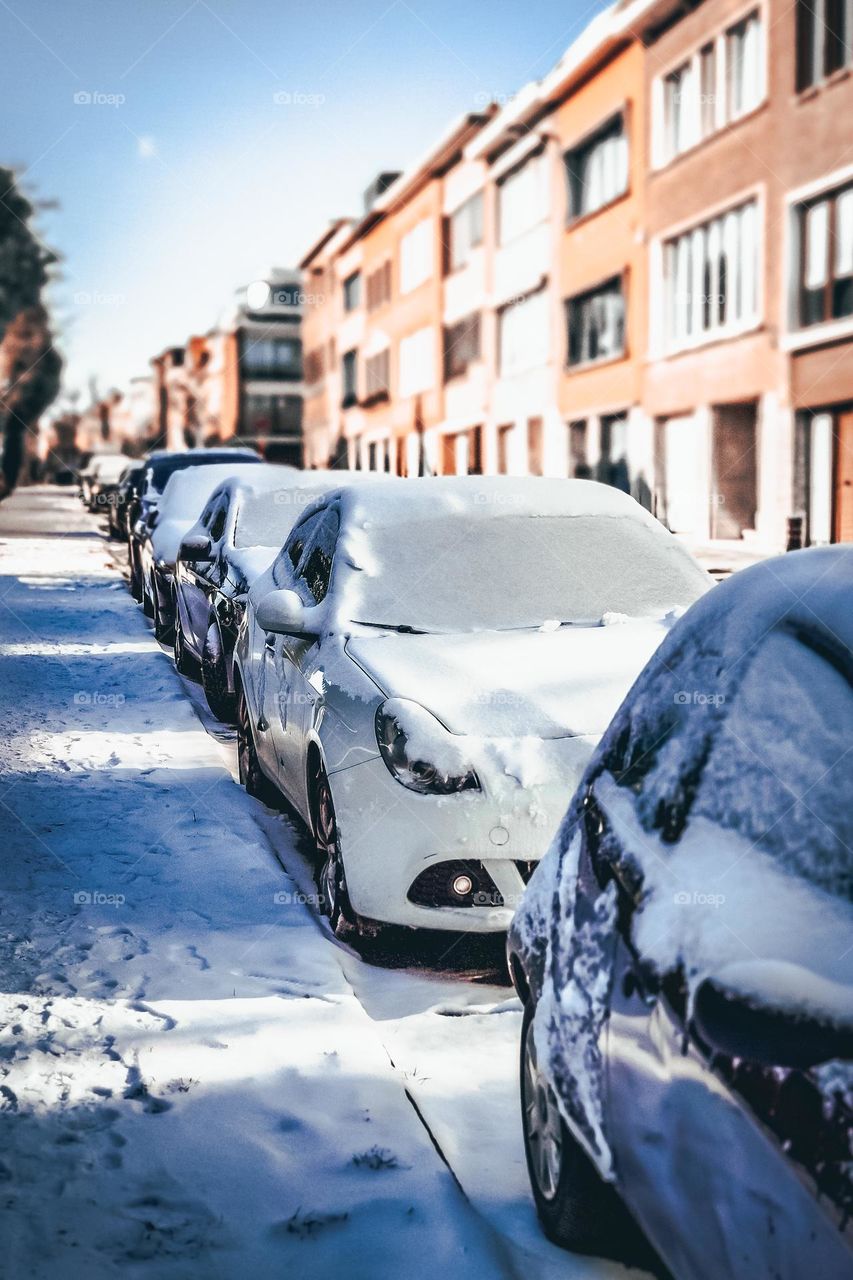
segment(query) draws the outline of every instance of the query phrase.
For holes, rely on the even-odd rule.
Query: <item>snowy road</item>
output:
[[[265,809],[234,783],[234,742],[204,711],[196,690],[179,678],[125,589],[110,548],[69,490],[25,490],[0,507],[0,698],[5,731],[0,760],[0,1275],[9,1277],[228,1276],[371,1277],[601,1277],[624,1273],[615,1266],[571,1257],[550,1246],[540,1234],[528,1189],[517,1107],[518,1006],[488,950],[450,939],[415,950],[364,959],[334,940],[305,898],[313,893],[301,830],[286,817]]]

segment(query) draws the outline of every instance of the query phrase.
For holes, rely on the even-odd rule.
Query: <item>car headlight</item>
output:
[[[446,795],[470,789],[479,789],[479,781],[473,768],[464,755],[464,740],[452,734],[433,716],[417,703],[391,698],[378,708],[375,719],[376,738],[383,761],[396,780],[409,789],[424,794]]]

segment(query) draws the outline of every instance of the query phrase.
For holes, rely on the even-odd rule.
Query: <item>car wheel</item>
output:
[[[546,1235],[558,1245],[576,1252],[625,1259],[636,1254],[643,1239],[613,1187],[601,1179],[591,1160],[567,1127],[559,1110],[553,1089],[538,1065],[533,1033],[535,1006],[531,1003],[525,1009],[521,1037],[520,1083],[523,1132],[529,1176],[538,1214]]]
[[[175,612],[174,635],[174,659],[176,668],[179,673],[189,678],[196,677],[196,664],[192,656],[186,648],[180,614],[176,605]]]
[[[237,700],[237,741],[239,780],[249,794],[265,803],[271,803],[273,788],[261,769],[254,741],[254,737],[248,705],[244,694],[241,690]]]
[[[317,857],[317,881],[320,894],[322,911],[328,917],[333,933],[341,939],[358,930],[358,919],[350,904],[331,789],[325,769],[318,762],[313,781],[313,796],[314,834]]]
[[[164,614],[159,601],[159,597],[156,587],[152,582],[152,601],[155,638],[162,643],[168,645],[173,645],[175,636],[174,629],[174,623]]]
[[[133,598],[138,603],[142,603],[143,597],[141,578],[135,556],[131,550],[129,554],[130,578],[130,591]]]
[[[226,660],[218,625],[213,619],[209,626],[204,645],[201,665],[202,683],[206,699],[213,715],[225,723],[234,723],[236,709],[234,696],[228,688]]]

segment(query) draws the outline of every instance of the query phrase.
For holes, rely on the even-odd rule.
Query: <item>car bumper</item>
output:
[[[508,928],[534,868],[548,848],[598,739],[578,737],[546,743],[554,764],[552,782],[531,789],[517,785],[513,796],[506,788],[498,800],[481,791],[467,791],[448,796],[425,796],[401,786],[378,757],[332,773],[330,779],[349,894],[354,909],[362,916],[380,922],[448,931],[503,932]],[[448,888],[458,874],[470,874],[476,889],[464,905],[450,905],[454,895]]]

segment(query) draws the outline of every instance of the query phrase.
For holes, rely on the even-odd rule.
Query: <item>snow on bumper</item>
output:
[[[480,791],[466,791],[447,796],[421,795],[399,784],[379,757],[330,773],[348,889],[355,910],[367,918],[383,922],[436,929],[482,932],[505,932],[522,897],[534,863],[545,855],[598,738],[589,736],[559,739],[541,743],[550,764],[548,782],[524,786],[513,778],[497,779]],[[455,875],[473,871],[474,886],[466,905],[451,905],[453,894],[446,889]]]

